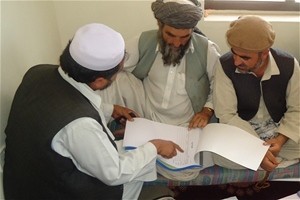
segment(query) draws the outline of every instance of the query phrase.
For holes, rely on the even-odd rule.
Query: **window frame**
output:
[[[294,0],[285,0],[284,2],[256,1],[236,1],[228,0],[230,1],[214,0],[204,0],[204,8],[207,10],[248,10],[269,11],[300,11],[300,3],[299,3]]]

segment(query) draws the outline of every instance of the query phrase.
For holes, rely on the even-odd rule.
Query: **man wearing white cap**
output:
[[[177,154],[177,150],[182,151],[179,146],[169,141],[159,140],[153,140],[138,148],[129,152],[122,151],[121,141],[114,141],[114,137],[106,125],[106,120],[112,116],[113,118],[122,117],[132,120],[130,115],[133,111],[127,108],[116,105],[104,105],[99,95],[99,91],[109,86],[114,80],[124,64],[125,50],[124,40],[120,34],[103,24],[94,23],[83,26],[77,30],[73,39],[67,46],[60,57],[60,66],[52,65],[39,65],[31,68],[25,75],[15,95],[6,129],[6,145],[3,183],[5,199],[122,199],[137,199],[145,180],[151,181],[156,178],[155,162],[158,154],[170,158]]]
[[[300,75],[299,64],[295,58],[282,50],[272,48],[275,38],[275,32],[270,23],[258,16],[246,15],[232,22],[226,34],[227,41],[232,50],[220,58],[222,66],[216,68],[215,80],[215,84],[213,96],[216,114],[221,123],[226,123],[239,127],[260,138],[265,141],[265,145],[271,145],[261,164],[262,168],[267,171],[272,171],[277,167],[282,167],[299,162],[300,154],[300,136],[299,132],[300,122],[300,84],[299,86]],[[232,168],[243,168],[231,162],[221,158],[215,155],[215,163],[222,166]]]

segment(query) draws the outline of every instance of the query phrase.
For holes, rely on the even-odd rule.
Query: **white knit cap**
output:
[[[70,47],[70,53],[72,57],[77,63],[86,68],[97,71],[103,71],[111,69],[117,66],[122,60],[124,56],[125,50],[125,43],[123,38],[120,33],[119,33],[107,26],[102,24],[95,23],[91,23],[83,26],[77,30],[71,42]]]

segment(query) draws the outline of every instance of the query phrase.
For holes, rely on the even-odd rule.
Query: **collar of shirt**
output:
[[[261,80],[261,81],[270,79],[272,75],[279,75],[280,73],[280,72],[276,63],[271,53],[269,51],[269,59],[268,66],[267,66],[264,74]],[[241,73],[236,67],[235,73]],[[248,74],[253,74],[251,75],[257,76],[252,72],[248,72]]]
[[[70,84],[75,88],[89,100],[96,109],[100,110],[101,100],[102,102],[100,95],[97,94],[96,91],[94,91],[86,84],[75,81],[74,79],[70,77],[59,67],[58,69],[59,73],[65,81],[66,81]]]
[[[267,80],[268,80],[272,77],[271,76],[275,75],[279,75],[280,73],[279,69],[274,59],[274,58],[270,52],[269,54],[269,62],[264,74],[262,78],[262,81]]]

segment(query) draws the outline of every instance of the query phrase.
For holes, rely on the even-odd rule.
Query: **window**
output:
[[[300,0],[204,0],[204,3],[205,9],[226,10],[255,10],[274,11],[300,11]]]

